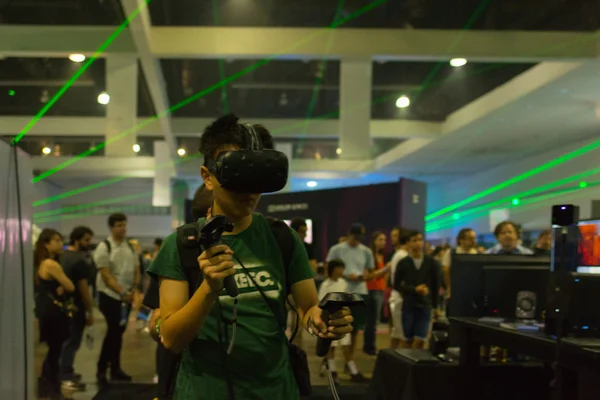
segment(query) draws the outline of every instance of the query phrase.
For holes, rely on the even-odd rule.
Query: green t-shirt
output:
[[[300,281],[313,278],[305,248],[296,233],[292,231],[295,243],[289,269],[283,265],[283,259],[268,221],[261,214],[255,213],[250,227],[237,235],[224,235],[222,239],[236,254],[261,288],[277,312],[276,318],[252,282],[237,262],[235,279],[239,289],[236,339],[232,354],[225,359],[227,371],[234,388],[236,400],[251,400],[278,399],[295,400],[299,398],[298,388],[290,366],[287,348],[287,339],[281,326],[286,320],[285,300],[287,296],[287,286]],[[228,395],[223,363],[223,353],[220,349],[218,335],[219,307],[225,321],[231,321],[234,300],[223,291],[196,337],[183,352],[176,385],[175,400],[228,400]],[[160,251],[148,271],[154,277],[161,276],[177,280],[187,280],[178,255],[176,234],[171,234],[165,239]],[[231,324],[223,323],[224,347],[228,346],[231,335]]]

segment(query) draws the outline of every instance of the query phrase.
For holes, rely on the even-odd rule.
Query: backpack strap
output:
[[[266,217],[267,221],[276,240],[282,257],[286,274],[286,288],[288,295],[290,292],[290,287],[289,283],[290,269],[295,244],[295,240],[288,226],[284,221],[270,217]]]
[[[286,274],[286,289],[288,295],[286,299],[288,305],[296,315],[295,322],[295,327],[289,340],[289,343],[292,343],[296,336],[299,328],[299,313],[291,303],[289,296],[291,293],[291,286],[289,282],[292,258],[296,242],[294,237],[288,225],[284,221],[270,217],[266,217],[273,234],[277,242],[283,261]]]
[[[202,282],[202,273],[198,265],[197,259],[201,253],[201,249],[198,244],[199,226],[197,222],[194,222],[177,228],[177,247],[179,258],[189,285],[189,297],[191,298]]]
[[[109,256],[111,253],[111,245],[108,239],[106,239],[102,242],[106,245]]]

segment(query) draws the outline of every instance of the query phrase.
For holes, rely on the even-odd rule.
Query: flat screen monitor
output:
[[[580,221],[578,225],[580,234],[578,249],[578,261],[577,273],[600,274],[600,220],[590,220],[588,221]]]
[[[306,238],[303,240],[307,243],[312,244],[313,238],[313,223],[311,219],[305,219],[307,227],[307,231]],[[291,226],[291,220],[284,220],[285,223],[289,226]]]

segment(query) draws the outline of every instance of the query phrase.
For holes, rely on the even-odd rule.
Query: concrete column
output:
[[[189,196],[189,186],[187,182],[182,180],[172,180],[171,201],[171,211],[172,225],[173,229],[185,224],[185,210],[186,200]]]
[[[288,180],[286,186],[278,193],[283,193],[291,191],[292,170],[293,152],[293,146],[292,142],[275,142],[275,150],[279,151],[283,153],[287,156],[290,168],[288,174]]]
[[[340,157],[346,159],[363,159],[370,158],[370,150],[371,146],[370,133],[372,76],[372,59],[342,59],[340,65],[340,103],[339,146],[342,151]]]
[[[154,141],[155,172],[153,183],[153,194],[152,205],[156,207],[166,207],[171,206],[172,196],[172,190],[171,179],[175,177],[174,167],[172,163],[167,143],[164,141]]]
[[[133,146],[136,142],[137,133],[129,133],[137,122],[138,65],[136,56],[112,55],[106,58],[106,91],[111,98],[106,111],[107,125],[105,154],[109,157],[130,157],[134,156]]]

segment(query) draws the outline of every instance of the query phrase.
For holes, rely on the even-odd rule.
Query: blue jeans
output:
[[[366,326],[364,332],[364,337],[363,352],[376,352],[376,337],[377,323],[379,322],[383,305],[384,297],[384,292],[379,290],[370,290],[367,298],[366,307]]]
[[[74,368],[74,362],[76,354],[80,347],[82,340],[86,321],[85,312],[78,312],[71,321],[68,338],[63,344],[60,362],[60,372],[61,380],[69,380],[73,379],[75,373]]]
[[[415,339],[426,340],[429,332],[432,315],[432,307],[426,307],[404,306],[402,310],[402,322],[404,330],[404,335],[406,340],[409,341]]]

